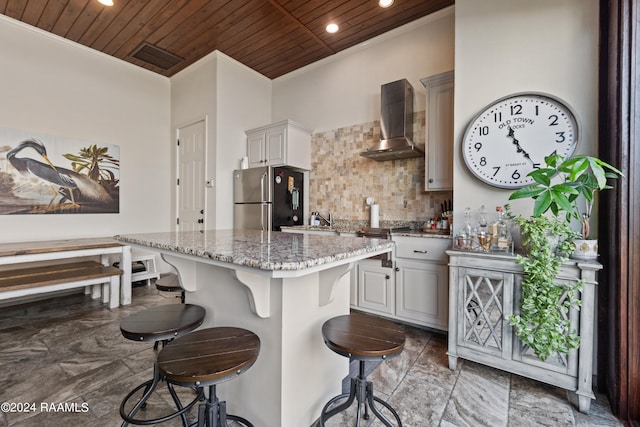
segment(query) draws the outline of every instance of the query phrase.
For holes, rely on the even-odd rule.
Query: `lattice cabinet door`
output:
[[[568,354],[556,355],[550,356],[547,360],[543,361],[537,357],[529,346],[523,343],[518,339],[514,337],[513,360],[519,361],[523,363],[544,368],[544,369],[572,376],[577,376],[578,362],[578,351],[575,349],[571,349]],[[561,312],[564,319],[570,323],[573,330],[580,331],[580,311],[573,308],[567,313]],[[519,308],[522,295],[522,288],[520,284],[523,276],[517,276],[514,291],[514,314],[519,314]],[[559,286],[567,285],[577,280],[557,279],[556,282]],[[566,291],[560,298],[559,304],[569,297]],[[581,300],[581,292],[576,292],[574,299]]]
[[[507,326],[505,320],[512,312],[512,300],[514,275],[510,273],[461,267],[458,291],[458,322],[457,345],[477,350],[484,354],[507,358],[511,358],[511,328]]]

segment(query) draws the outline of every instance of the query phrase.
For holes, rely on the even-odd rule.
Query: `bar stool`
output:
[[[174,273],[170,273],[163,276],[156,280],[155,285],[159,291],[175,293],[180,293],[180,297],[181,303],[185,303],[185,292],[183,288],[180,283],[178,275]]]
[[[244,329],[232,327],[214,327],[193,332],[175,339],[160,351],[154,371],[154,385],[163,379],[169,384],[190,387],[197,387],[201,394],[208,386],[208,398],[199,406],[197,426],[227,427],[227,420],[235,421],[247,427],[254,427],[249,421],[239,416],[227,414],[225,401],[219,401],[216,392],[216,385],[233,379],[251,367],[257,359],[260,348],[260,338],[252,332]],[[158,421],[164,421],[182,414],[182,408],[174,413]]]
[[[164,292],[173,293],[180,293],[179,297],[182,304],[186,303],[185,302],[185,292],[184,288],[180,284],[179,276],[173,272],[163,276],[156,280],[155,285],[157,290]],[[159,345],[159,341],[156,341],[154,345],[154,350],[157,350]]]
[[[354,400],[357,400],[356,426],[360,426],[361,409],[364,405],[364,419],[369,420],[368,408],[386,427],[394,427],[391,423],[380,411],[376,406],[375,401],[390,411],[395,419],[398,427],[403,425],[396,411],[388,403],[374,395],[372,382],[367,380],[365,369],[365,361],[379,361],[394,357],[400,354],[404,347],[406,337],[401,327],[392,322],[377,317],[355,314],[335,317],[328,320],[322,325],[322,333],[325,344],[333,351],[352,360],[359,360],[359,374],[351,380],[349,392],[333,397],[322,409],[319,425],[323,427],[329,418],[345,410],[351,406]],[[347,397],[345,402],[333,407],[334,403]]]
[[[125,318],[120,325],[121,332],[124,337],[131,340],[141,342],[155,341],[154,349],[158,343],[162,341],[163,347],[171,340],[195,330],[203,323],[206,312],[203,307],[191,304],[167,304],[150,308]],[[122,401],[120,407],[120,413],[124,421],[122,426],[126,426],[128,423],[146,425],[150,425],[146,420],[134,419],[135,414],[142,408],[146,406],[146,402],[157,386],[156,376],[154,372],[154,377],[133,389]],[[136,404],[129,413],[125,413],[125,406],[134,394],[144,388],[143,397]],[[201,393],[178,415],[182,415],[184,426],[188,425],[185,412],[194,405],[199,399],[203,397]],[[179,409],[183,409],[172,386],[168,382],[167,386],[172,397]]]

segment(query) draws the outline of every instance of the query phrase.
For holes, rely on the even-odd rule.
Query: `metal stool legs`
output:
[[[121,403],[120,408],[120,414],[123,421],[120,427],[125,427],[130,424],[139,425],[150,425],[162,423],[178,416],[182,417],[183,427],[189,426],[186,414],[197,402],[204,399],[204,390],[199,388],[197,396],[187,405],[183,407],[171,383],[167,382],[167,387],[178,410],[166,416],[153,419],[140,419],[134,418],[138,411],[146,406],[146,402],[157,387],[161,380],[156,363],[154,369],[153,379],[147,381],[141,384],[128,393]],[[142,388],[145,389],[142,396],[129,413],[125,413],[125,407],[130,398]]]
[[[232,420],[238,422],[247,427],[255,427],[251,423],[244,418],[226,413],[226,401],[219,401],[216,394],[216,385],[209,385],[209,396],[205,403],[201,403],[198,409],[198,427],[227,427],[227,420]]]
[[[361,417],[361,410],[364,405],[364,419],[369,420],[369,409],[386,427],[395,427],[380,411],[376,406],[374,401],[383,406],[391,412],[397,423],[397,427],[402,427],[402,423],[398,414],[388,403],[373,395],[373,382],[366,380],[365,369],[365,360],[359,360],[359,375],[355,378],[351,378],[350,391],[332,398],[323,408],[320,417],[319,426],[324,427],[327,420],[333,416],[345,410],[351,406],[355,399],[357,402],[356,427],[360,427]],[[345,402],[330,409],[329,408],[337,401],[347,397]]]

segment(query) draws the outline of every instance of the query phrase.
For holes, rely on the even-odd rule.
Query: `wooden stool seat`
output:
[[[386,320],[371,316],[353,314],[335,317],[325,322],[322,327],[322,334],[326,345],[336,353],[355,359],[383,359],[401,353],[404,347],[405,339],[405,334],[401,327],[394,323]]]
[[[228,414],[226,410],[226,402],[219,400],[216,391],[217,384],[235,378],[253,365],[259,355],[260,345],[260,338],[251,331],[234,327],[214,327],[193,332],[174,340],[161,350],[158,356],[154,372],[155,384],[161,378],[172,384],[197,388],[200,396],[204,396],[204,386],[208,387],[208,397],[198,406],[198,426],[214,426],[227,427],[227,420],[231,420],[246,427],[254,427],[249,421],[237,415]],[[178,404],[180,410],[170,416],[182,415],[184,409]]]
[[[367,380],[365,370],[365,361],[370,360],[382,360],[399,355],[403,351],[406,337],[402,327],[390,321],[367,315],[351,314],[331,318],[322,325],[322,334],[326,345],[333,351],[350,359],[359,361],[359,374],[351,380],[349,392],[334,397],[325,404],[320,415],[319,426],[324,427],[327,420],[333,416],[349,408],[353,402],[357,400],[356,426],[360,426],[361,408],[364,407],[364,419],[369,420],[369,409],[385,426],[392,427],[391,421],[378,409],[376,403],[388,410],[395,420],[398,427],[402,427],[402,423],[398,414],[388,403],[374,395],[372,382]],[[343,399],[344,403],[336,404]]]
[[[168,274],[163,276],[156,280],[156,288],[161,291],[168,292],[182,292],[183,290],[180,284],[178,276],[175,274]]]
[[[157,289],[160,291],[165,292],[180,293],[180,298],[182,303],[185,303],[185,291],[181,285],[180,280],[177,274],[169,273],[171,274],[164,275],[158,279],[157,279],[155,284]]]
[[[159,353],[157,361],[160,375],[173,383],[189,386],[202,386],[216,384],[232,378],[240,374],[253,365],[257,359],[260,348],[260,340],[257,335],[250,331],[234,327],[215,327],[197,331],[179,338],[171,342]]]
[[[159,306],[152,307],[128,317],[123,320],[120,325],[121,332],[124,337],[136,341],[165,341],[190,332],[197,328],[203,323],[206,312],[204,308],[200,306],[191,304],[168,304]]]

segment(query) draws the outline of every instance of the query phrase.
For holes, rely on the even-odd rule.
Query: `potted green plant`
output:
[[[508,216],[519,226],[524,245],[527,249],[527,256],[518,255],[517,262],[523,266],[522,294],[519,313],[509,317],[508,321],[521,341],[532,349],[538,358],[545,360],[551,356],[562,355],[579,346],[579,337],[570,322],[568,314],[571,309],[579,309],[579,300],[576,293],[581,290],[582,282],[568,283],[558,283],[556,279],[560,268],[575,248],[574,240],[581,236],[585,239],[589,236],[589,220],[597,191],[610,188],[606,180],[623,175],[619,170],[597,158],[588,156],[576,156],[568,159],[556,154],[545,157],[545,167],[537,169],[529,174],[536,183],[511,193],[510,199],[530,198],[534,200],[533,215],[527,218],[521,215],[513,216],[507,206]],[[573,219],[582,222],[581,233],[574,232],[570,224]],[[579,203],[585,203],[584,211],[580,210]]]
[[[568,353],[571,348],[577,348],[580,342],[579,337],[570,322],[568,314],[571,309],[579,309],[580,301],[576,293],[581,290],[582,282],[567,282],[557,283],[556,279],[559,271],[573,247],[572,239],[578,235],[564,219],[540,214],[531,217],[513,216],[507,204],[508,217],[519,226],[524,245],[527,249],[527,256],[517,255],[516,262],[523,266],[523,277],[521,283],[521,298],[519,314],[512,315],[507,319],[510,326],[514,327],[516,334],[522,343],[530,347],[537,357],[543,361],[552,356]]]
[[[537,169],[528,174],[537,183],[517,190],[511,194],[510,199],[531,198],[535,201],[533,211],[533,217],[543,215],[549,212],[556,218],[565,219],[568,223],[575,219],[581,223],[581,239],[576,241],[572,257],[581,258],[597,258],[597,240],[590,240],[590,220],[596,193],[602,190],[612,188],[608,183],[608,179],[614,179],[623,176],[622,172],[609,164],[595,157],[580,155],[565,159],[556,153],[545,158],[546,167]],[[584,204],[584,211],[579,207]]]

